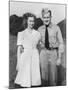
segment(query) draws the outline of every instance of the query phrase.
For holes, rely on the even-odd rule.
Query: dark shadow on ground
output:
[[[57,76],[57,85],[60,86],[61,85],[62,86],[66,85],[66,69],[61,65],[59,66],[57,66],[57,73],[58,71]]]

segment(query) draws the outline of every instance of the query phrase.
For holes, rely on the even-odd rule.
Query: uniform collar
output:
[[[51,22],[48,27],[48,28],[52,28],[53,24],[52,22]],[[44,27],[46,27],[45,24]]]
[[[53,25],[52,21],[49,25],[49,27],[50,29]]]

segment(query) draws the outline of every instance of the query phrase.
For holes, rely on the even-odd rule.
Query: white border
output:
[[[0,90],[4,90],[8,89],[7,86],[8,88],[9,79],[8,81],[9,67],[9,41],[8,43],[9,39],[9,6],[8,2],[9,4],[8,0],[1,0],[0,3]],[[50,3],[54,3],[67,4],[68,5],[68,4],[67,0],[25,0],[24,1],[37,2],[41,2]],[[33,89],[37,89],[35,90],[39,89],[37,90],[43,89],[43,90],[47,89],[50,90],[55,89],[53,90],[57,89],[55,90],[59,89],[63,89],[61,90],[67,89],[68,85],[66,86],[55,87],[51,87],[37,88],[30,88]],[[10,0],[13,1],[23,1],[23,0]],[[67,76],[68,74],[68,68],[67,70]],[[68,18],[68,13],[67,16]],[[67,38],[68,40],[68,35]],[[68,52],[68,47],[67,50]],[[67,80],[68,82],[68,77]],[[66,7],[68,8],[68,6]],[[19,90],[18,88],[17,90]],[[68,22],[68,19],[67,20]],[[67,27],[68,29],[68,26]],[[67,32],[68,34],[68,31]]]

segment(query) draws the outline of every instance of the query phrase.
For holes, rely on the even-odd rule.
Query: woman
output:
[[[39,53],[37,49],[37,45],[39,41],[41,38],[40,33],[34,29],[35,16],[32,14],[28,13],[23,16],[26,18],[27,24],[26,23],[27,27],[24,31],[18,33],[18,41],[17,39],[18,50],[17,57],[18,55],[17,60],[17,68],[18,72],[15,80],[15,83],[23,87],[26,87],[37,86],[41,85],[40,69],[39,62]]]

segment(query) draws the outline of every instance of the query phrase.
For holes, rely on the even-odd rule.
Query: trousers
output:
[[[49,81],[49,84],[52,85],[56,85],[57,77],[57,70],[56,63],[58,54],[57,56],[57,50],[52,50],[42,49],[40,53],[40,62],[41,72],[41,76],[42,80],[47,81]]]

